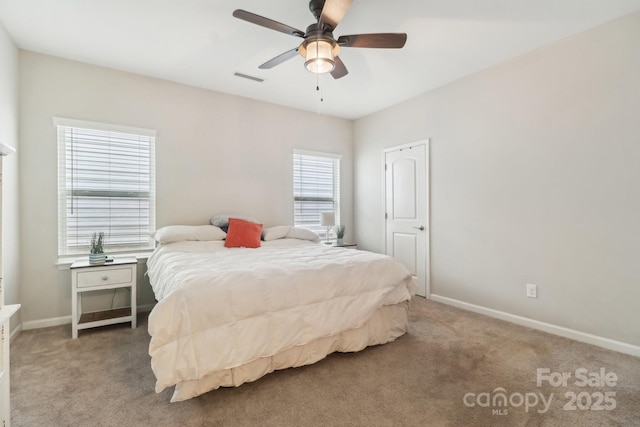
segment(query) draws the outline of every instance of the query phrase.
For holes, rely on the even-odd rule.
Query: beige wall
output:
[[[381,152],[386,147],[431,137],[431,286],[432,294],[640,346],[640,258],[640,57],[640,13],[575,36],[461,80],[355,122],[355,206],[356,238],[360,247],[376,251],[384,251]],[[526,283],[538,284],[538,299],[525,298]]]
[[[69,270],[60,270],[55,265],[57,258],[57,169],[56,134],[51,117],[57,116],[153,129],[157,130],[156,157],[157,183],[157,227],[172,224],[207,224],[212,214],[233,213],[254,216],[266,225],[292,224],[293,216],[291,151],[296,148],[343,154],[342,191],[344,201],[342,214],[348,227],[352,229],[352,125],[350,121],[300,111],[151,78],[23,51],[20,56],[21,87],[20,124],[22,159],[21,177],[22,181],[22,290],[23,320],[27,322],[67,316],[71,313]],[[139,290],[140,304],[152,304],[154,299],[147,282]]]
[[[3,158],[2,223],[2,273],[5,290],[5,303],[10,304],[20,303],[19,274],[19,245],[20,241],[18,232],[19,222],[18,190],[19,186],[18,176],[20,152],[18,137],[18,72],[19,62],[18,50],[5,31],[4,27],[0,23],[0,142],[16,148],[17,152]],[[19,324],[19,314],[12,318],[11,328]]]

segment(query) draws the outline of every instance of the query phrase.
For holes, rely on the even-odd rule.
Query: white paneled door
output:
[[[428,271],[429,267],[428,246],[429,239],[428,216],[428,140],[414,144],[385,150],[385,206],[386,228],[386,253],[395,258],[405,265],[414,277],[417,287],[417,294],[428,298]]]

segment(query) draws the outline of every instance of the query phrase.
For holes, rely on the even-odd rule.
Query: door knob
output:
[[[420,227],[412,227],[416,229],[417,229],[421,231],[424,231],[425,229],[425,227],[421,225]]]

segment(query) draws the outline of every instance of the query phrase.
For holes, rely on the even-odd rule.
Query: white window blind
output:
[[[340,155],[299,151],[295,150],[293,156],[294,210],[294,222],[295,226],[309,229],[322,237],[326,237],[327,228],[321,225],[321,212],[334,212],[336,225],[340,225]]]
[[[105,252],[112,253],[144,250],[154,248],[154,242],[151,234],[155,229],[155,166],[154,161],[155,131],[57,118],[53,121],[57,125],[58,135],[59,256],[87,254],[91,235],[95,232],[105,232]]]

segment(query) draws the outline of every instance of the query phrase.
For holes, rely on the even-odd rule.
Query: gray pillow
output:
[[[260,223],[256,219],[249,217],[237,215],[220,214],[222,215],[216,215],[211,218],[210,223],[215,226],[220,227],[224,227],[228,226],[229,218],[236,218],[255,223]]]

